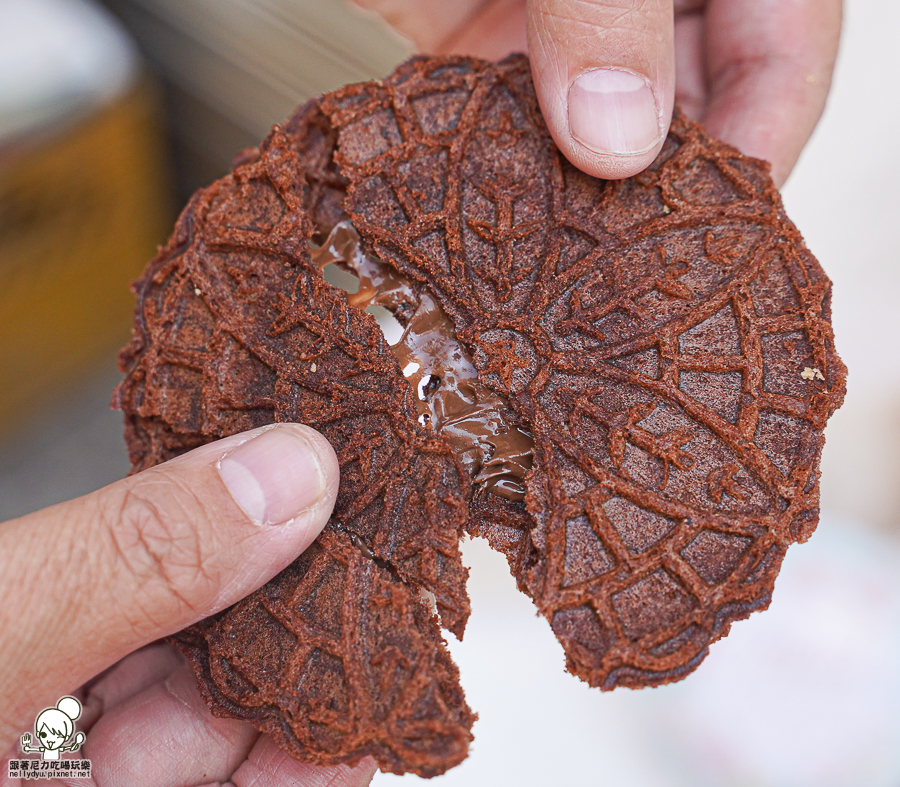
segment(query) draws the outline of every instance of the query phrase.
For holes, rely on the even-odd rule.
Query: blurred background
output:
[[[563,672],[563,652],[528,600],[516,591],[504,561],[476,541],[465,544],[474,613],[464,643],[450,642],[471,705],[479,714],[471,757],[438,781],[449,785],[546,784],[713,787],[900,786],[900,338],[896,292],[900,292],[899,178],[900,76],[900,5],[888,0],[846,0],[844,36],[834,85],[824,117],[783,193],[788,212],[834,282],[834,323],[838,349],[850,369],[848,400],[829,425],[824,463],[821,524],[810,543],[790,550],[769,612],[740,623],[690,679],[661,689],[600,694]],[[306,98],[347,83],[385,75],[411,52],[410,47],[373,19],[338,0],[0,0],[0,521],[95,489],[128,473],[120,416],[107,408],[116,381],[115,352],[127,341],[133,301],[127,285],[164,241],[180,206],[194,189],[226,173],[235,152],[257,142]],[[376,785],[399,781],[379,773]]]

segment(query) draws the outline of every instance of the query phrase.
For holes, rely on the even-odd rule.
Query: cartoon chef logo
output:
[[[36,736],[35,741],[37,745],[33,746],[30,732],[22,735],[22,750],[27,753],[40,751],[42,760],[60,760],[61,753],[67,751],[78,751],[85,739],[85,733],[79,732],[73,736],[75,729],[74,722],[80,717],[82,709],[81,703],[73,696],[65,696],[59,700],[55,708],[44,709],[36,718],[34,727]]]

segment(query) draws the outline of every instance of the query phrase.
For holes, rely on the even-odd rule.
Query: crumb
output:
[[[194,294],[199,297],[201,295],[201,291],[200,289],[195,287],[194,290]]]
[[[310,371],[314,373],[315,372],[317,371],[317,365],[316,363],[312,363],[310,367]]]
[[[800,376],[805,380],[813,381],[813,379],[817,379],[821,381],[825,381],[825,378],[821,371],[817,368],[806,367],[803,371]]]

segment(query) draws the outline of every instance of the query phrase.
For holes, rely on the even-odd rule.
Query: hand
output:
[[[375,769],[370,762],[324,769],[297,763],[246,723],[212,717],[200,696],[190,668],[171,646],[153,642],[236,602],[280,571],[311,543],[329,518],[338,486],[338,462],[327,440],[306,426],[280,424],[223,439],[86,496],[0,525],[0,692],[0,751],[16,757],[12,744],[21,731],[32,726],[37,714],[74,690],[84,706],[75,728],[88,732],[81,755],[92,760],[95,781],[104,785],[195,785],[229,781],[235,785],[313,784],[366,785]]]
[[[498,59],[513,51],[529,51],[537,94],[550,131],[563,153],[586,173],[605,178],[628,177],[644,169],[657,156],[667,131],[675,97],[689,116],[702,121],[711,134],[734,145],[745,154],[771,161],[774,182],[782,186],[820,117],[830,86],[841,24],[841,0],[455,0],[356,0],[358,4],[377,12],[422,51],[434,54],[456,53]]]

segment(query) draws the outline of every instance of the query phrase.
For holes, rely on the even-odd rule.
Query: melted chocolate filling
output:
[[[350,221],[346,219],[335,225],[321,247],[311,247],[313,263],[322,269],[332,262],[355,273],[359,280],[359,292],[347,294],[348,303],[362,311],[375,304],[388,309],[404,327],[402,338],[391,347],[414,394],[420,425],[429,426],[446,439],[475,483],[486,491],[513,501],[525,500],[524,480],[533,464],[533,438],[513,423],[511,410],[505,400],[480,383],[470,356],[456,337],[451,321],[441,307],[425,288],[363,252],[358,234]]]

